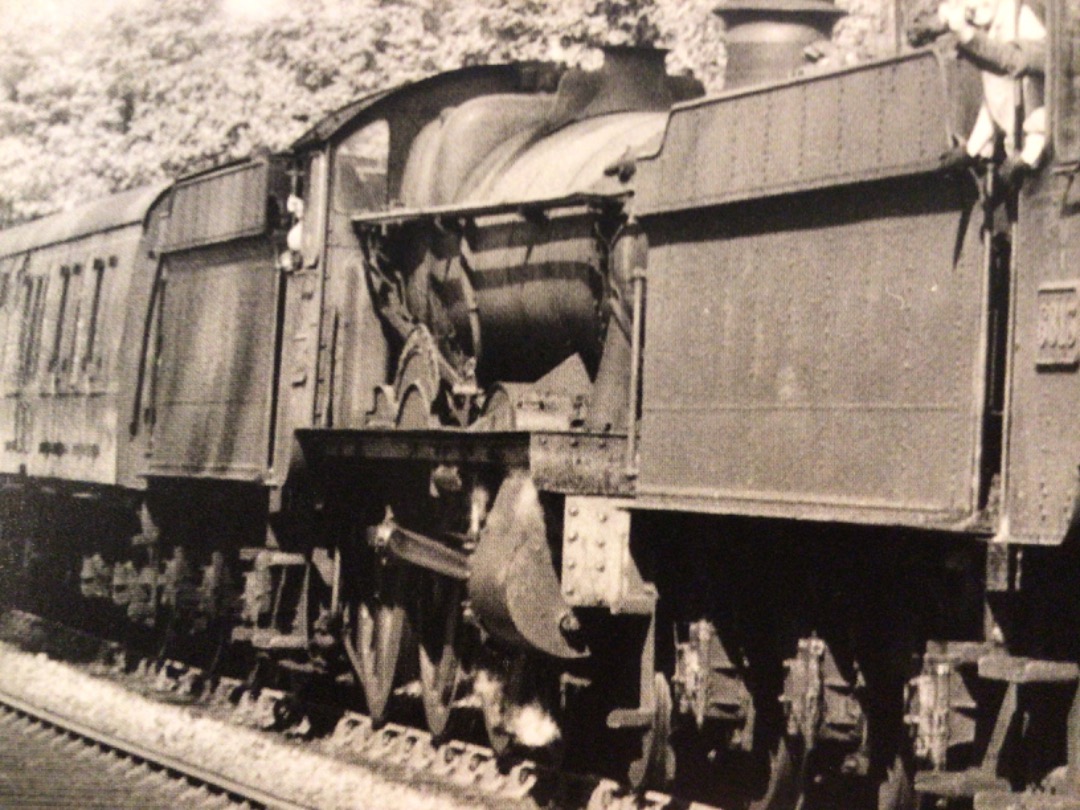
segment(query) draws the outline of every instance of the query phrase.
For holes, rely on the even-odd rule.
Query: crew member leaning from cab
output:
[[[949,166],[962,166],[980,159],[993,159],[999,143],[1003,146],[1004,159],[998,173],[1008,182],[1015,183],[1026,172],[1038,167],[1046,151],[1047,141],[1043,87],[1047,50],[1043,10],[1030,0],[948,0],[939,6],[936,25],[914,27],[908,37],[915,45],[948,30],[955,35],[959,53],[981,69],[983,100],[975,123],[966,141],[945,157]]]

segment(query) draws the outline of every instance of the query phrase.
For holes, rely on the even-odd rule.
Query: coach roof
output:
[[[0,258],[76,239],[89,234],[111,230],[140,222],[144,219],[151,206],[165,189],[164,184],[135,189],[97,200],[70,210],[11,227],[0,232]]]

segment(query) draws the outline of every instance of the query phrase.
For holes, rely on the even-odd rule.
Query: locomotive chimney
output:
[[[611,109],[589,110],[589,115],[627,110],[667,110],[675,100],[668,86],[665,63],[667,50],[640,46],[603,46],[604,63],[597,73],[601,84],[595,99]]]
[[[780,80],[789,77],[808,62],[804,52],[807,46],[817,41],[830,38],[835,22],[846,13],[827,0],[729,0],[715,9],[727,26],[727,65],[725,75],[725,89]]]
[[[611,113],[634,111],[666,111],[673,103],[701,95],[703,89],[699,82],[688,77],[667,75],[665,66],[667,50],[644,46],[601,46],[604,56],[604,64],[596,71],[571,70],[565,74],[559,86],[556,104],[548,125],[549,131],[573,121]]]

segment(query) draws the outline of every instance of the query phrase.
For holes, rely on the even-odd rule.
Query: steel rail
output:
[[[40,723],[122,755],[136,761],[159,767],[168,773],[208,787],[235,799],[273,810],[318,810],[312,806],[294,802],[204,768],[129,741],[50,711],[33,705],[0,689],[0,706]]]

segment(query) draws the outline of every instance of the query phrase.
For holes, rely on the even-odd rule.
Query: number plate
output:
[[[1080,296],[1077,281],[1047,283],[1040,287],[1037,294],[1038,310],[1036,366],[1040,368],[1076,367],[1080,362]]]

